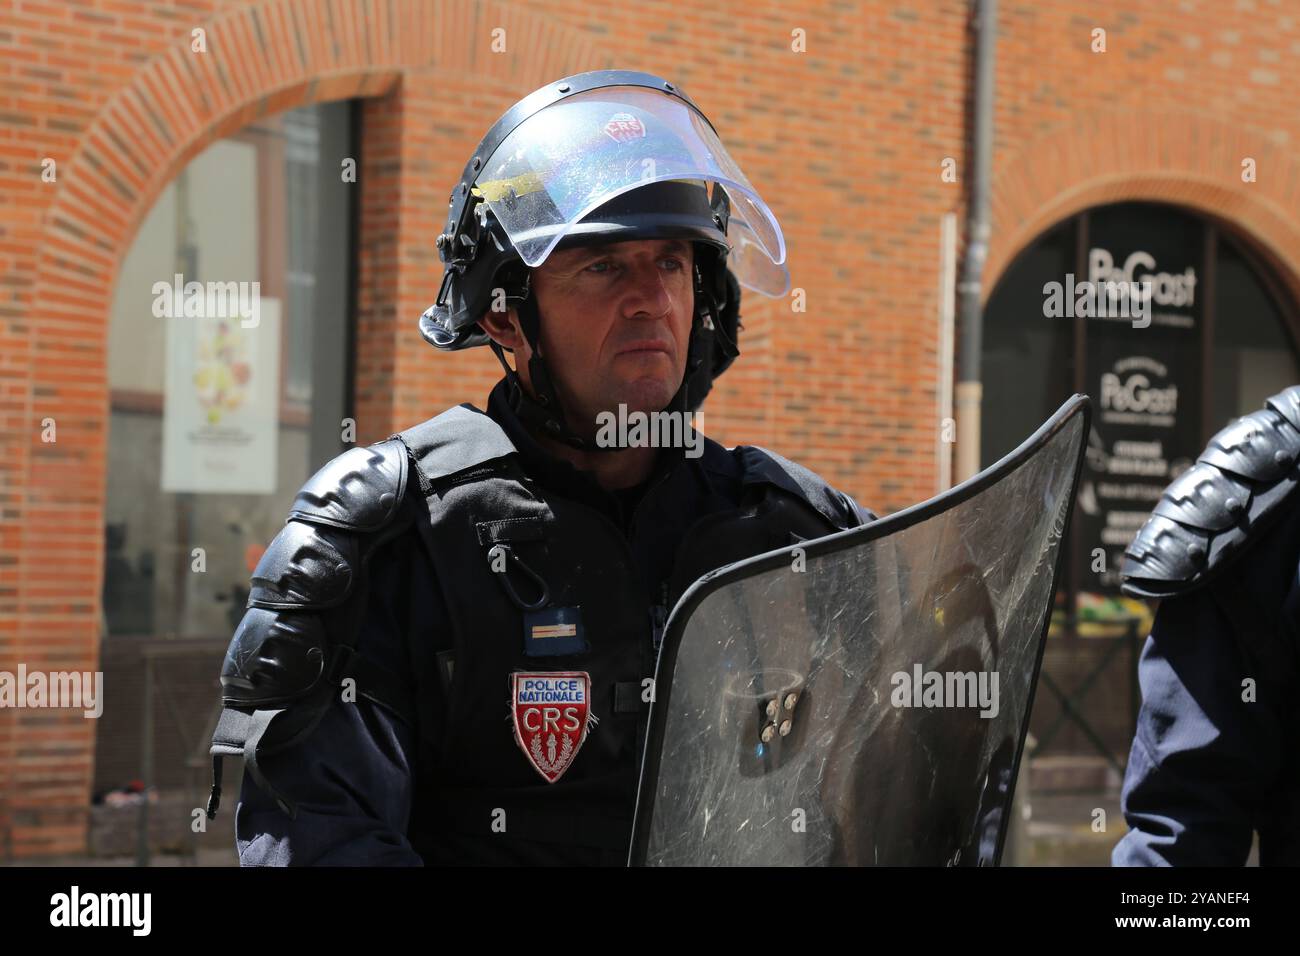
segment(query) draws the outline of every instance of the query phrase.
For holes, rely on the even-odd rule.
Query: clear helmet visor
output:
[[[636,187],[667,180],[699,180],[724,188],[730,205],[728,265],[743,286],[771,297],[785,294],[789,287],[784,238],[778,221],[705,120],[677,97],[643,87],[613,86],[575,94],[540,110],[510,132],[486,162],[473,191],[484,199],[527,266],[539,267],[576,224],[602,204]]]

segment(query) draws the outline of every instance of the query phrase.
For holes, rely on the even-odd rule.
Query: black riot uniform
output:
[[[1300,865],[1300,558],[1300,386],[1270,397],[1264,409],[1239,419],[1217,434],[1195,465],[1172,483],[1128,550],[1123,574],[1126,594],[1162,599],[1139,665],[1143,702],[1123,787],[1122,805],[1130,829],[1111,854],[1115,865],[1243,865],[1257,832],[1261,865]]]
[[[312,728],[288,747],[278,738],[292,732],[292,710],[284,711],[285,729],[273,724],[255,771],[304,821],[290,819],[247,775],[238,825],[244,863],[382,862],[398,849],[426,862],[618,863],[626,857],[656,643],[668,608],[697,576],[731,561],[859,524],[872,516],[798,466],[753,446],[727,450],[710,440],[698,460],[668,454],[638,500],[603,491],[587,476],[541,450],[510,412],[502,383],[493,392],[488,415],[463,405],[402,433],[400,438],[347,452],[304,486],[282,538],[256,573],[247,629],[268,636],[226,674],[256,689],[273,683],[318,681],[316,661],[305,654],[301,674],[288,673],[277,643],[349,621],[362,606],[355,702],[345,702],[338,676],[296,704],[304,713],[318,706],[341,735]],[[547,782],[522,751],[510,724],[512,674],[587,672],[595,721],[568,770],[554,783]],[[560,613],[579,624],[572,645],[530,635],[528,615]],[[495,547],[506,548],[506,572],[492,570]],[[362,780],[349,779],[353,762],[369,770]],[[325,843],[362,836],[362,847]],[[328,807],[347,807],[342,819],[329,819]],[[277,619],[271,626],[256,626],[262,614]]]
[[[236,823],[242,864],[621,863],[626,860],[658,644],[670,608],[696,577],[733,561],[859,525],[875,516],[802,467],[758,447],[725,448],[710,440],[660,449],[651,478],[637,488],[611,492],[537,442],[538,434],[595,452],[590,438],[571,431],[540,355],[530,360],[531,395],[477,324],[494,290],[504,291],[535,351],[541,321],[526,272],[551,246],[642,238],[686,238],[695,245],[695,313],[685,378],[666,411],[690,412],[737,353],[740,284],[774,296],[788,288],[780,229],[689,99],[658,77],[604,70],[569,78],[533,93],[494,124],[453,193],[448,225],[438,242],[447,270],[437,303],[420,318],[424,339],[446,351],[491,343],[506,371],[483,411],[463,404],[372,446],[350,450],[326,465],[297,494],[290,517],[254,572],[248,610],[231,643],[222,674],[224,709],[213,741],[215,814],[222,756],[244,756],[247,772]],[[746,254],[729,261],[728,225]],[[635,180],[655,165],[672,179]],[[570,130],[569,148],[556,152],[557,131]]]

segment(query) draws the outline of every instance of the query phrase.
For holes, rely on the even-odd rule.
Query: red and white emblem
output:
[[[603,127],[603,131],[617,142],[625,143],[638,138],[644,138],[646,134],[645,126],[639,118],[627,112],[620,112],[612,115]]]
[[[589,705],[591,679],[587,672],[516,672],[511,675],[511,707],[515,739],[536,770],[549,783],[555,783],[572,764],[587,734],[590,714]]]

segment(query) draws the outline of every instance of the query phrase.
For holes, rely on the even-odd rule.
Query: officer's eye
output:
[[[616,269],[622,268],[621,264],[609,259],[604,259],[591,263],[581,271],[595,275],[604,275],[612,273]],[[663,257],[659,260],[661,264],[670,263],[670,271],[681,271],[687,268],[685,260],[681,256],[672,255]]]

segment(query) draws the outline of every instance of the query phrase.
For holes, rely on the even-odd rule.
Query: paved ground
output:
[[[1108,791],[1103,793],[1081,794],[1037,794],[1032,797],[1032,818],[1030,824],[1031,852],[1030,865],[1110,866],[1110,851],[1128,830],[1120,810],[1118,791]],[[1091,821],[1103,819],[1095,815],[1097,808],[1105,811],[1105,831],[1095,831]],[[1246,865],[1258,867],[1258,842],[1256,838]]]
[[[1029,828],[1031,847],[1028,861],[1030,865],[1110,866],[1110,851],[1127,830],[1120,808],[1118,793],[1101,792],[1078,794],[1032,794],[1031,799],[1031,813]]]
[[[1040,794],[1033,797],[1031,807],[1032,816],[1029,826],[1031,845],[1029,859],[1030,865],[1065,865],[1108,866],[1110,849],[1124,832],[1124,823],[1119,811],[1118,795],[1090,794],[1057,796]],[[150,866],[236,866],[237,860],[234,848],[199,847],[196,856],[156,852],[151,859]],[[24,861],[23,865],[109,867],[135,865],[135,855],[117,855],[106,857],[81,856]],[[1097,807],[1105,811],[1106,831],[1094,831],[1092,824]]]
[[[156,854],[151,857],[150,866],[157,867],[189,866],[194,865],[210,867],[237,866],[237,858],[233,848],[229,850],[200,849],[195,857],[172,854]],[[30,866],[112,867],[127,867],[134,866],[136,862],[134,857],[122,856],[97,858],[88,856],[47,858],[39,860],[24,861],[21,865]]]
[[[1118,791],[1109,789],[1088,793],[1033,793],[1031,798],[1029,830],[1030,844],[1028,864],[1038,866],[1109,866],[1111,849],[1127,830],[1120,811]],[[195,856],[158,853],[151,858],[151,866],[236,866],[237,858],[232,845],[228,848],[205,846],[199,848]],[[22,865],[45,866],[87,866],[96,867],[135,866],[135,856],[121,855],[108,857],[71,857],[26,861]],[[208,834],[206,840],[212,840],[217,834]]]

